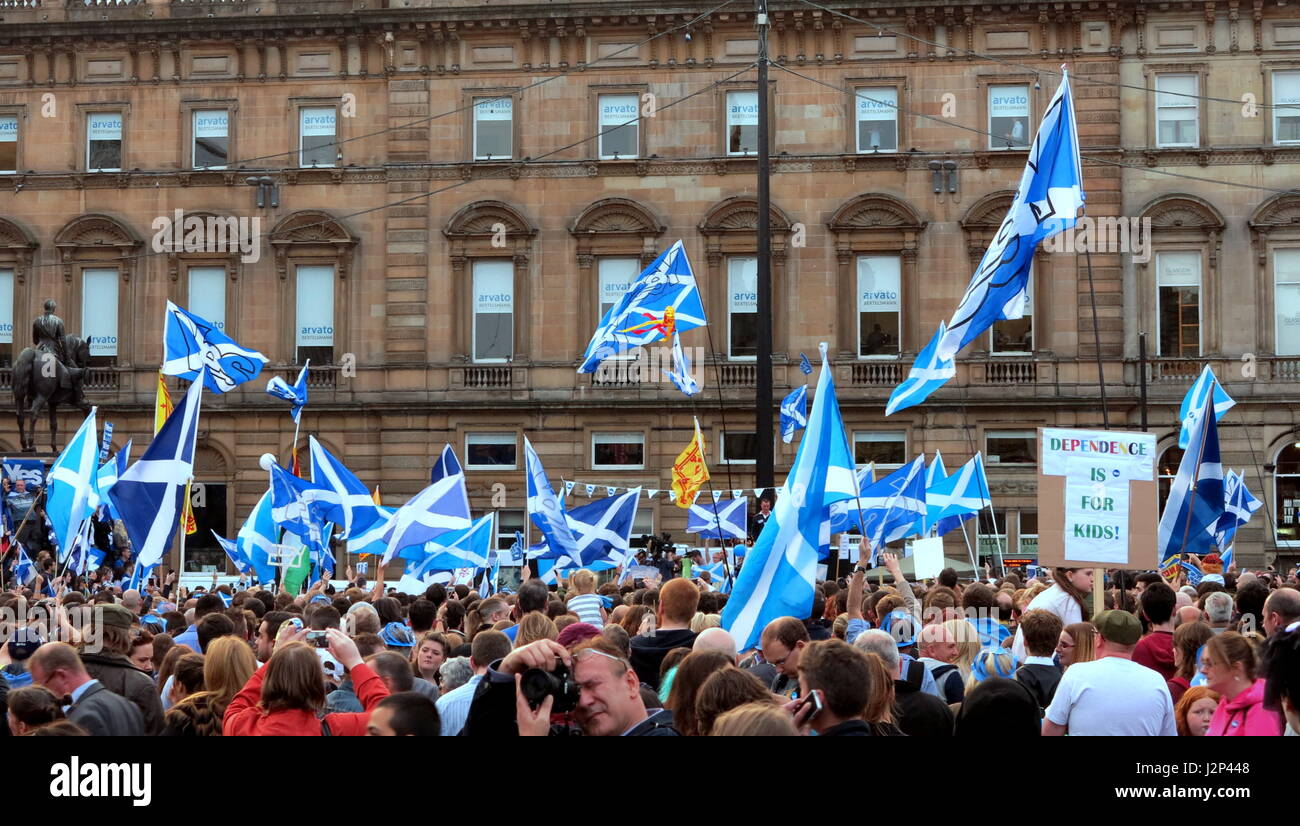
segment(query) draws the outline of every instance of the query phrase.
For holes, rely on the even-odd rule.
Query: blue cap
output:
[[[410,628],[400,622],[394,621],[384,626],[380,635],[382,640],[387,646],[408,647],[413,647],[415,643],[414,636]]]
[[[145,615],[140,618],[140,625],[161,631],[165,629],[166,625],[165,621],[160,616],[150,615]]]
[[[915,644],[916,626],[916,619],[906,610],[899,609],[891,612],[882,619],[880,628],[890,633],[894,638],[898,647],[906,647]]]
[[[311,604],[321,603],[326,604],[332,604],[332,600],[327,596],[323,594],[316,594],[310,601]]]

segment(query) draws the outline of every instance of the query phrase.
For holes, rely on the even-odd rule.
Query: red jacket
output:
[[[1206,732],[1206,736],[1278,736],[1282,734],[1284,722],[1281,713],[1266,709],[1263,705],[1265,681],[1259,678],[1250,687],[1231,700],[1222,697]]]
[[[303,710],[283,710],[270,713],[260,706],[262,684],[266,667],[257,670],[228,706],[223,719],[223,736],[322,736],[321,722],[314,712]],[[371,710],[390,693],[378,675],[365,664],[359,664],[351,672],[355,692],[365,711],[358,713],[333,713],[324,715],[332,736],[364,736]]]

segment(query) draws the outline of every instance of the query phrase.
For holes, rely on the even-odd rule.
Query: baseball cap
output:
[[[327,596],[323,594],[318,594],[313,596],[310,602],[313,604],[322,603],[328,605],[332,605],[332,600]]]
[[[393,621],[384,626],[380,636],[385,645],[389,646],[408,647],[414,647],[414,636],[411,630],[400,622]]]
[[[1122,645],[1135,645],[1141,637],[1142,632],[1140,623],[1136,616],[1126,611],[1114,609],[1101,612],[1093,621],[1098,631],[1106,641]]]

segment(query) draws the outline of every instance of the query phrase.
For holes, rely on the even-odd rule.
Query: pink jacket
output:
[[[1225,697],[1220,700],[1207,731],[1206,736],[1278,736],[1282,734],[1283,724],[1280,713],[1266,709],[1263,705],[1265,682],[1260,678],[1249,688],[1230,701]]]

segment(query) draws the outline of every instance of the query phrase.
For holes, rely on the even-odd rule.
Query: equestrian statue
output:
[[[60,404],[72,404],[88,414],[90,405],[84,400],[83,386],[89,364],[90,340],[66,334],[63,321],[55,312],[58,306],[54,300],[45,300],[43,314],[34,320],[32,328],[33,346],[25,348],[16,359],[13,369],[13,390],[22,450],[29,453],[35,452],[35,434],[37,417],[44,408],[49,410],[51,449],[57,454],[57,409]]]

